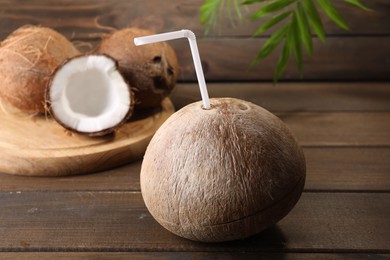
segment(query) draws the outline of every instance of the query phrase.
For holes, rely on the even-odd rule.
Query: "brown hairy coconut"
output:
[[[129,86],[117,69],[117,64],[115,60],[105,55],[81,55],[66,61],[61,66],[60,64],[49,82],[46,92],[46,101],[51,113],[57,122],[67,129],[71,131],[92,136],[100,136],[111,133],[124,123],[132,114],[134,102],[132,93]]]
[[[56,69],[56,67],[66,59],[79,54],[78,50],[63,36],[57,32],[49,28],[27,25],[16,30],[7,37],[0,45],[0,74],[1,78],[0,85],[0,97],[21,111],[30,114],[35,114],[44,112],[44,96],[45,88],[52,72]]]
[[[152,31],[136,28],[128,28],[119,30],[104,38],[98,50],[98,53],[103,53],[112,57],[118,61],[119,65],[119,69],[124,76],[135,90],[136,108],[147,108],[159,106],[162,100],[170,94],[175,85],[179,71],[178,61],[174,50],[167,42],[161,42],[138,47],[134,46],[134,38],[154,34]]]
[[[225,98],[211,100],[212,106],[210,110],[204,110],[200,102],[191,104],[178,111],[167,120],[155,134],[147,149],[141,169],[141,192],[146,205],[153,217],[164,227],[177,235],[193,240],[209,242],[225,241],[245,238],[257,233],[273,225],[289,213],[300,197],[303,190],[305,179],[305,159],[301,149],[283,122],[271,113],[256,105],[238,99]]]

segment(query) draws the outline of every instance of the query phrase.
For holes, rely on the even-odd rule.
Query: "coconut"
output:
[[[200,102],[188,105],[171,116],[157,131],[146,150],[141,170],[141,189],[143,198],[148,209],[154,218],[165,228],[178,235],[188,239],[207,242],[218,242],[245,238],[255,234],[273,225],[289,213],[298,200],[303,190],[305,179],[305,161],[303,152],[286,126],[281,120],[266,110],[254,104],[236,99],[225,98],[221,99],[211,99],[212,108],[204,111]]]
[[[154,32],[147,30],[136,28],[128,28],[119,30],[104,38],[98,50],[98,53],[103,53],[112,57],[118,61],[120,70],[124,76],[136,90],[135,92],[136,102],[136,108],[147,108],[159,106],[162,100],[170,94],[175,85],[179,71],[179,66],[175,52],[171,46],[165,42],[156,43],[139,47],[134,46],[134,38],[154,34]]]
[[[28,25],[20,28],[11,33],[0,45],[0,76],[2,80],[0,82],[0,96],[2,100],[10,104],[21,111],[30,114],[35,114],[44,112],[44,94],[47,83],[52,73],[60,63],[69,58],[79,54],[78,50],[63,36],[57,32],[48,28]]]
[[[105,55],[83,55],[72,58],[58,67],[48,85],[46,92],[46,100],[48,109],[58,123],[67,129],[75,132],[92,136],[101,136],[112,132],[125,122],[131,116],[133,108],[133,95],[128,84],[117,69],[117,64],[115,60]]]

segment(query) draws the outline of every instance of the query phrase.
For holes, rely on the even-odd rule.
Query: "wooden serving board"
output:
[[[150,140],[155,132],[170,115],[174,113],[174,107],[167,97],[162,103],[161,108],[143,115],[135,114],[130,121],[123,125],[113,134],[102,137],[89,137],[77,134],[71,134],[67,132],[57,123],[53,119],[42,116],[31,118],[19,117],[0,112],[0,173],[34,176],[60,176],[90,173],[119,166],[142,157]]]

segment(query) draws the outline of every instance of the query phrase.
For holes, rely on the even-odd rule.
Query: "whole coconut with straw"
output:
[[[62,35],[52,29],[38,26],[26,25],[16,30],[7,37],[0,45],[0,95],[1,101],[6,103],[20,111],[29,114],[36,114],[45,112],[45,104],[44,99],[46,86],[49,80],[51,75],[58,65],[67,59],[79,54],[79,51]]]
[[[302,150],[285,124],[273,114],[254,104],[234,98],[221,98],[209,100],[198,53],[194,34],[186,30],[136,39],[137,44],[146,44],[156,41],[187,37],[190,42],[201,91],[203,102],[192,103],[175,113],[161,126],[152,139],[146,151],[141,170],[141,189],[143,198],[148,209],[152,215],[163,227],[180,236],[193,240],[207,242],[216,242],[247,238],[273,225],[286,216],[298,201],[303,190],[306,175],[305,160]]]
[[[283,122],[271,113],[254,104],[242,100],[227,98],[211,99],[212,107],[208,110],[202,109],[202,102],[192,103],[175,113],[157,131],[147,149],[141,169],[141,185],[142,195],[146,205],[153,216],[160,224],[175,234],[193,240],[208,242],[218,242],[245,238],[255,234],[273,225],[288,214],[300,197],[305,183],[305,159],[301,149]]]

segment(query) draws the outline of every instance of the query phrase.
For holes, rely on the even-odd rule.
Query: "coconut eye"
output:
[[[164,78],[160,76],[155,76],[157,77],[153,77],[153,81],[155,89],[160,90],[168,89],[168,86],[165,79]]]
[[[238,108],[241,110],[246,111],[244,110],[248,110],[249,107],[247,105],[240,103],[239,105],[238,103]]]
[[[162,60],[161,56],[155,56],[153,59],[153,63],[157,63],[155,64],[160,63],[161,63],[161,58]]]

